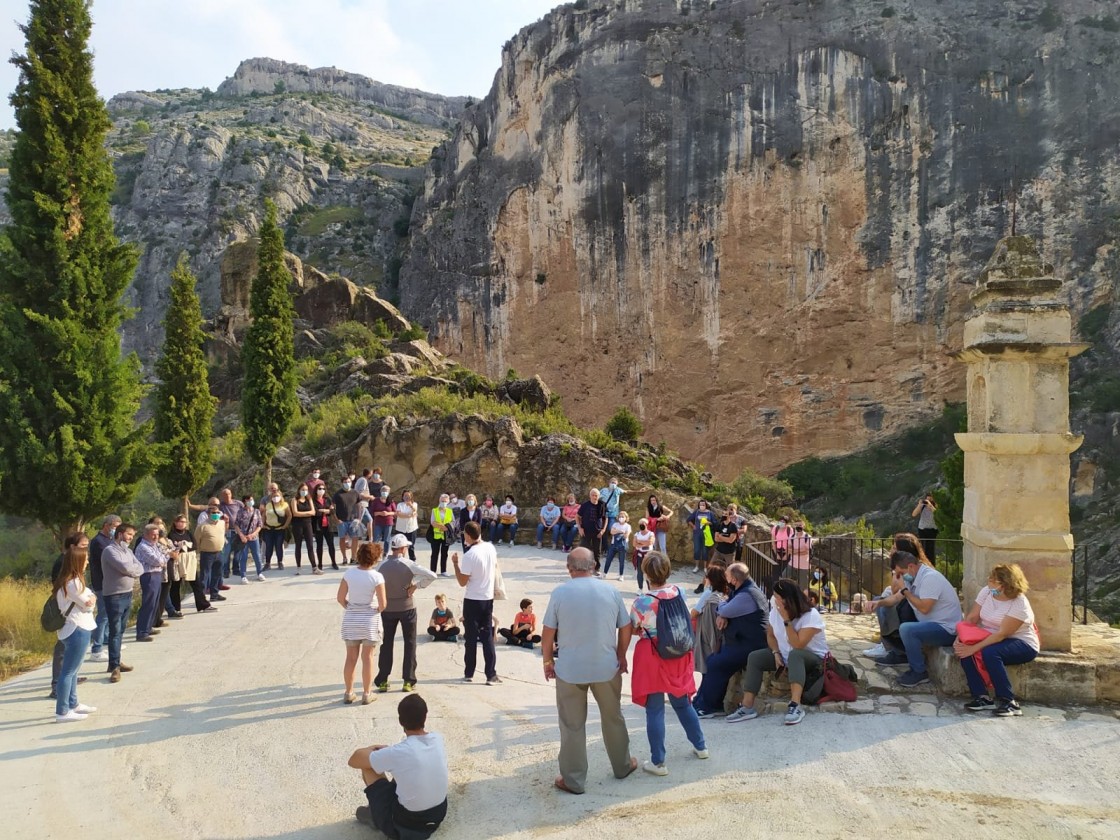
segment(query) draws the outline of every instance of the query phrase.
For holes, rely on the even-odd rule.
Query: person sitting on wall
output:
[[[922,564],[917,556],[908,552],[895,550],[890,557],[892,571],[902,571],[903,585],[898,594],[913,608],[919,620],[901,624],[899,632],[910,668],[897,679],[902,687],[913,687],[929,681],[923,645],[952,646],[956,640],[956,626],[963,616],[958,594],[950,582],[934,568]]]

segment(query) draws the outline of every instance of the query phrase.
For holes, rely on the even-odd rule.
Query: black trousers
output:
[[[374,681],[378,685],[389,681],[394,662],[394,645],[398,624],[401,628],[403,640],[402,680],[406,683],[416,684],[416,651],[417,611],[414,609],[403,612],[381,613],[383,635],[378,658],[378,671]]]
[[[600,563],[601,541],[597,536],[590,536],[585,533],[580,540],[580,546],[591,550],[594,554],[595,566],[595,570],[597,573],[600,569]]]
[[[449,541],[446,539],[439,539],[432,542],[432,551],[430,563],[430,571],[435,572],[446,573],[449,548]],[[437,570],[437,562],[439,567]]]
[[[918,535],[922,548],[930,562],[936,564],[936,538],[938,533],[938,529],[924,529],[918,528]]]
[[[464,599],[463,605],[465,630],[464,676],[473,678],[477,661],[477,645],[480,641],[483,648],[484,668],[487,679],[496,676],[496,655],[492,625],[493,607],[493,600],[484,600]]]
[[[302,546],[306,545],[309,563],[313,570],[316,566],[316,556],[313,543],[312,524],[310,518],[292,519],[291,527],[293,539],[295,546],[295,556],[297,569],[300,568],[302,556]],[[321,569],[321,558],[318,565]]]
[[[332,566],[336,566],[334,535],[333,532],[329,530],[315,530],[314,533],[315,538],[316,554],[318,561],[318,567],[322,569],[324,552],[324,541],[327,549]]]

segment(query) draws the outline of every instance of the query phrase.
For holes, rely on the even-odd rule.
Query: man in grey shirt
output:
[[[125,522],[117,527],[113,542],[105,548],[102,554],[103,580],[103,600],[106,606],[107,616],[110,682],[120,682],[121,673],[131,671],[132,667],[121,663],[121,646],[124,632],[129,620],[135,581],[146,571],[136,558],[129,546],[135,534],[135,527]]]
[[[416,648],[417,612],[412,597],[417,587],[417,579],[425,585],[438,577],[435,573],[421,567],[410,560],[407,555],[410,542],[404,534],[396,534],[391,541],[391,556],[377,567],[377,571],[385,578],[386,607],[381,615],[383,634],[378,661],[378,672],[374,681],[378,691],[384,693],[389,691],[389,677],[393,667],[394,645],[397,626],[401,626],[404,646],[402,667],[403,691],[413,691],[416,681]]]
[[[617,590],[606,582],[594,579],[595,559],[591,549],[580,547],[568,554],[567,567],[571,580],[554,589],[545,614],[542,643],[545,680],[556,679],[556,699],[561,735],[559,758],[560,774],[555,781],[557,789],[576,794],[584,793],[587,771],[586,735],[587,691],[591,692],[599,709],[604,743],[616,778],[626,778],[638,767],[637,760],[630,755],[628,731],[621,709],[622,674],[627,672],[626,656],[632,633],[628,611]],[[562,641],[562,656],[554,659],[553,650],[559,633]]]
[[[904,551],[894,551],[890,559],[892,569],[902,572],[904,584],[898,594],[910,604],[918,617],[918,621],[900,624],[899,631],[906,653],[909,669],[898,678],[899,685],[913,687],[929,681],[923,645],[951,646],[956,640],[956,626],[963,618],[959,597],[951,583],[938,571],[921,563],[915,555]]]

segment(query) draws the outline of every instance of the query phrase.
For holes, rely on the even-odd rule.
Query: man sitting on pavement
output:
[[[419,694],[411,694],[398,703],[398,720],[405,733],[404,740],[394,745],[373,745],[356,750],[349,759],[348,766],[361,771],[369,805],[357,808],[356,816],[359,821],[375,828],[393,840],[425,840],[435,832],[446,817],[449,774],[444,742],[441,735],[425,731],[427,706]]]
[[[956,626],[963,618],[959,596],[950,582],[934,568],[922,564],[916,556],[908,552],[895,550],[890,557],[891,569],[902,573],[903,585],[895,596],[912,606],[919,621],[900,624],[899,631],[909,667],[897,680],[902,687],[913,687],[929,681],[923,646],[951,646],[956,640]]]

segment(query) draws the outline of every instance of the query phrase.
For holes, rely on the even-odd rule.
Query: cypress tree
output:
[[[276,206],[268,200],[265,219],[260,231],[257,274],[253,281],[250,294],[250,313],[252,322],[246,334],[242,354],[245,377],[241,409],[247,452],[256,460],[264,463],[266,483],[271,481],[272,457],[288,431],[299,409],[294,350],[294,307],[289,287],[292,278],[285,265],[283,234],[278,226]]]
[[[122,301],[138,261],[135,248],[121,243],[114,234],[109,202],[115,179],[104,143],[111,121],[92,81],[92,55],[87,46],[91,25],[87,0],[31,0],[29,22],[20,28],[26,37],[26,53],[12,58],[21,73],[12,98],[18,129],[6,198],[12,219],[0,239],[0,509],[40,521],[59,537],[133,499],[139,481],[150,472],[149,429],[134,422],[142,394],[136,357],[122,358],[118,329],[129,314]]]
[[[210,393],[205,355],[203,349],[202,310],[195,288],[197,280],[190,270],[187,256],[184,252],[171,273],[170,302],[165,318],[165,337],[162,353],[155,366],[160,382],[155,391],[155,433],[158,455],[155,477],[163,494],[171,498],[187,497],[202,487],[213,471],[214,446],[212,439],[212,422],[218,402]]]

